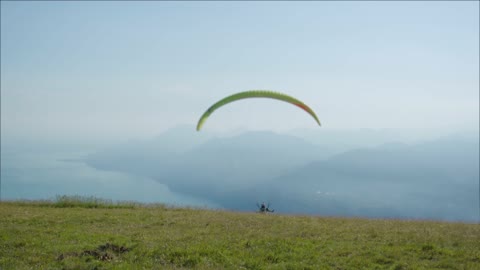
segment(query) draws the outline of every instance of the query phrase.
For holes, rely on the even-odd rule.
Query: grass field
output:
[[[160,205],[144,205],[132,203],[114,203],[103,200],[61,197],[54,202],[0,202],[0,269],[206,269],[436,269],[480,269],[480,225],[426,221],[379,220],[353,218],[340,218],[230,212],[168,207]]]

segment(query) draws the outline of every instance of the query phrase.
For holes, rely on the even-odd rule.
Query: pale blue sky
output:
[[[451,131],[478,130],[479,112],[479,2],[415,2],[411,1],[387,2],[84,2],[7,2],[1,1],[1,113],[2,135],[10,136],[127,138],[153,136],[168,128],[183,124],[192,125],[192,132],[198,118],[210,104],[227,95],[248,89],[270,89],[288,93],[304,101],[316,111],[325,128],[421,129],[447,133]],[[297,128],[318,128],[309,116],[292,106],[267,100],[240,101],[216,112],[205,125],[206,130],[226,131],[242,128],[282,131]]]

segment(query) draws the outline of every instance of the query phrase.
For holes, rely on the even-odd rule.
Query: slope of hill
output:
[[[449,223],[422,221],[376,220],[352,218],[335,218],[302,216],[268,215],[192,209],[185,209],[133,204],[118,205],[79,203],[15,203],[1,202],[0,210],[0,269],[216,269],[480,269],[480,233],[478,224]]]

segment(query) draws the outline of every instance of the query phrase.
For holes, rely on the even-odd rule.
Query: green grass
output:
[[[129,208],[142,207],[147,205],[136,202],[130,201],[115,201],[99,198],[92,196],[88,197],[75,195],[75,196],[58,195],[54,201],[47,200],[27,201],[26,200],[13,202],[17,205],[34,206],[46,207],[63,208],[81,207],[82,208]],[[157,204],[156,206],[161,206]]]
[[[144,205],[130,202],[118,203],[93,198],[73,197],[59,197],[53,202],[0,202],[0,269],[206,269],[437,269],[480,269],[480,224],[472,224],[426,221],[414,221],[300,216],[270,215],[169,207],[162,205]]]

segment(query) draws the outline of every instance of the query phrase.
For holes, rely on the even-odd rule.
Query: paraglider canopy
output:
[[[277,92],[266,90],[251,90],[234,94],[226,97],[218,101],[208,108],[200,118],[197,124],[197,131],[201,131],[200,130],[205,122],[212,113],[219,108],[227,104],[238,100],[250,98],[269,98],[278,100],[286,102],[294,105],[302,109],[312,116],[319,125],[321,125],[319,119],[311,108],[301,101],[295,98],[285,94]]]

